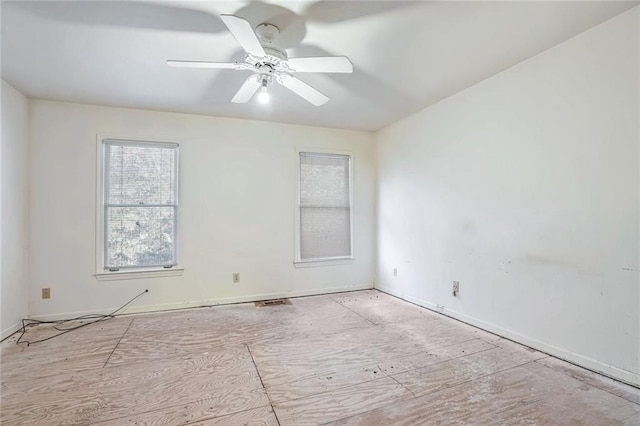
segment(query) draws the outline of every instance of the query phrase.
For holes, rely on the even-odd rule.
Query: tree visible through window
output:
[[[299,210],[299,257],[300,261],[311,260],[321,260],[352,257],[351,237],[351,189],[350,168],[351,160],[348,155],[300,152]]]
[[[114,140],[104,140],[103,145],[104,173],[103,171],[104,266],[106,270],[137,267],[170,267],[176,265],[176,226],[178,199],[178,144],[154,143]]]

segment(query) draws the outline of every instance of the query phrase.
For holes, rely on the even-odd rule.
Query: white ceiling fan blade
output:
[[[237,63],[223,63],[217,62],[195,61],[169,60],[167,60],[167,65],[175,67],[194,68],[201,68],[224,69],[238,69],[241,65]]]
[[[288,66],[295,72],[308,72],[331,73],[353,73],[353,65],[347,56],[338,56],[336,57],[315,57],[289,58],[287,61]]]
[[[329,99],[328,97],[301,80],[290,75],[283,74],[278,81],[287,88],[312,104],[316,106],[320,106],[326,103]]]
[[[266,54],[249,22],[242,18],[232,15],[220,15],[221,19],[245,51],[257,57],[264,57]]]
[[[233,103],[245,103],[249,101],[261,85],[258,75],[253,75],[248,77],[235,95],[232,100]]]

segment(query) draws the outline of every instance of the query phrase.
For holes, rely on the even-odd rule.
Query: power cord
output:
[[[149,291],[148,288],[109,314],[88,314],[69,319],[50,321],[43,321],[32,319],[22,319],[22,323],[21,334],[15,344],[26,343],[28,347],[29,345],[46,341],[88,325],[114,318],[116,313],[120,311],[143,295]],[[52,327],[56,330],[61,332],[59,333],[39,340],[31,341],[21,340],[26,332],[26,327],[35,324],[57,324]],[[67,328],[63,326],[65,323],[84,320],[93,320],[88,322],[73,326]]]

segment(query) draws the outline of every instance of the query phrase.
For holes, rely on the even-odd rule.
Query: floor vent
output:
[[[284,298],[280,299],[274,299],[270,300],[258,301],[255,302],[255,306],[260,307],[272,306],[283,305],[290,305],[291,301],[287,298]]]

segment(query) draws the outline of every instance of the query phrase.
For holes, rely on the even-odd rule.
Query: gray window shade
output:
[[[104,267],[111,270],[123,268],[157,266],[172,266],[176,264],[176,241],[178,152],[178,144],[145,143],[114,140],[104,140],[104,147],[104,251]]]
[[[347,257],[351,257],[350,157],[346,155],[320,154],[313,153],[300,153],[299,211],[300,253],[300,260],[308,260]]]

